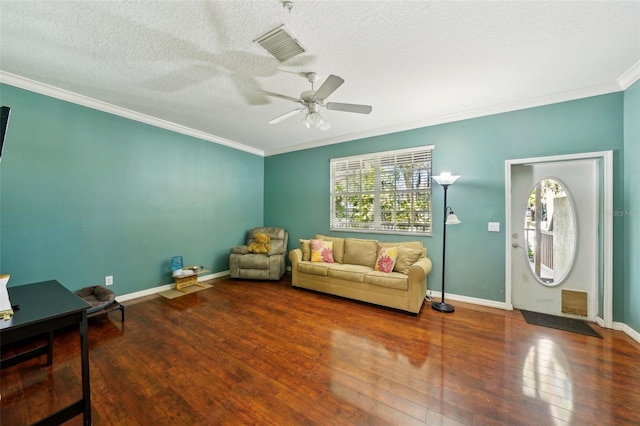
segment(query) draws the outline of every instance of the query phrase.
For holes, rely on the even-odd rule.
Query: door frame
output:
[[[596,319],[599,325],[608,328],[613,328],[613,214],[607,214],[613,211],[613,150],[542,157],[505,160],[505,224],[505,302],[509,309],[513,311],[512,296],[511,266],[512,258],[511,241],[512,227],[510,210],[512,201],[511,192],[511,178],[512,166],[536,163],[543,163],[589,159],[602,159],[603,187],[603,214],[601,221],[603,227],[602,234],[604,239],[598,244],[602,246],[603,260],[603,294],[598,294],[598,307],[601,297],[603,301],[603,319],[596,315]],[[597,289],[601,288],[598,282]]]

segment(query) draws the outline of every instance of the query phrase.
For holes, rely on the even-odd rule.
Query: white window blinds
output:
[[[331,160],[331,229],[382,233],[431,235],[431,162],[433,145],[416,148],[368,154]]]

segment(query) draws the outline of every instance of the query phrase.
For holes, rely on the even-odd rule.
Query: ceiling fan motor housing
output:
[[[319,79],[319,77],[317,73],[313,72],[310,72],[306,74],[307,79],[311,84],[315,84]]]
[[[306,103],[314,103],[317,101],[315,96],[317,91],[313,90],[308,90],[310,91],[305,91],[301,93],[300,98]]]

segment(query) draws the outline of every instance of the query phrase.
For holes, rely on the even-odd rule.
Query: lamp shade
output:
[[[300,120],[300,121],[303,126],[307,128],[310,128],[310,124],[308,120],[307,119],[307,115]]]
[[[433,177],[439,185],[450,185],[454,183],[460,176],[458,175],[451,175],[451,174],[447,172],[443,172],[438,176],[433,176]]]
[[[447,216],[447,221],[446,219],[445,225],[453,225],[460,224],[461,222],[458,218],[456,214],[452,213]]]

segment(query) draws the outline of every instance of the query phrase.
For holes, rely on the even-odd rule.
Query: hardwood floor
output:
[[[640,424],[640,345],[622,332],[595,327],[602,339],[527,324],[519,313],[456,303],[456,313],[443,315],[426,304],[418,316],[293,288],[287,278],[277,283],[221,279],[210,282],[214,287],[171,300],[154,295],[126,303],[126,321],[121,324],[119,311],[91,319],[89,328],[93,425],[331,424],[335,425],[430,424],[498,425],[613,425]],[[81,392],[78,332],[73,329],[56,333],[53,366],[47,368],[44,356],[1,371],[1,425],[26,425],[76,399]],[[67,424],[81,424],[81,416]]]

